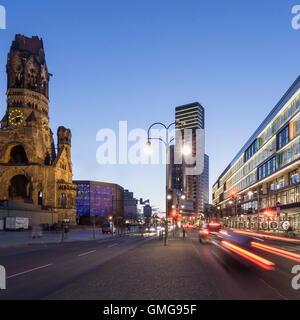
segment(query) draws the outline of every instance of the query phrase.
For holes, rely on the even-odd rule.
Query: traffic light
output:
[[[231,198],[234,199],[236,199],[237,195],[237,191],[236,190],[232,190],[230,194],[231,194]]]
[[[274,213],[273,211],[268,209],[268,210],[265,211],[264,214],[268,220],[269,221],[270,221],[272,216]]]
[[[175,209],[171,211],[171,216],[173,219],[177,218],[178,214],[176,210]]]

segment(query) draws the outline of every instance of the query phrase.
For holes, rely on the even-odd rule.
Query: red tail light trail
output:
[[[246,259],[250,261],[264,269],[269,270],[274,270],[274,268],[275,264],[273,262],[263,258],[251,252],[237,246],[233,244],[226,241],[222,241],[221,243],[223,246],[231,251],[236,253]]]
[[[252,232],[243,231],[239,230],[233,230],[235,233],[249,235],[259,237],[271,239],[284,241],[289,242],[300,242],[300,240],[289,238],[285,238],[277,236],[270,235],[258,233]]]
[[[290,252],[285,250],[270,246],[269,246],[254,242],[251,242],[251,246],[264,251],[278,255],[283,257],[287,259],[294,260],[292,261],[300,262],[300,255],[295,253]]]

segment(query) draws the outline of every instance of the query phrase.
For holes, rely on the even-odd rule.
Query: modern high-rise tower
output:
[[[186,211],[185,214],[189,214],[193,213],[198,215],[204,212],[204,204],[208,202],[209,189],[208,182],[208,165],[209,159],[206,154],[203,159],[197,159],[197,161],[204,163],[204,170],[201,174],[195,175],[187,175],[186,173],[189,166],[183,160],[182,169],[182,191],[185,195],[187,201],[192,201],[194,205],[193,210]],[[186,129],[190,129],[192,134],[192,146],[191,155],[194,157],[198,156],[196,148],[196,132],[201,129],[205,130],[205,112],[203,107],[197,102],[176,107],[175,112],[176,129],[184,131]],[[183,133],[183,145],[185,142],[185,137]]]

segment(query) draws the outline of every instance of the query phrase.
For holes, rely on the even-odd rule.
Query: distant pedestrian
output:
[[[186,235],[186,231],[184,227],[185,226],[182,226],[183,238],[184,240]]]

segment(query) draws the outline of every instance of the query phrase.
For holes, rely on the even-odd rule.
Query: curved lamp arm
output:
[[[172,123],[168,126],[167,126],[164,124],[160,122],[156,122],[154,123],[149,127],[148,132],[148,141],[153,140],[158,140],[162,141],[165,145],[167,145],[167,141],[166,143],[163,139],[159,138],[151,138],[150,136],[150,132],[153,126],[154,127],[156,125],[160,125],[164,127],[167,131],[174,125],[177,123],[175,122]],[[174,141],[175,138],[171,139],[168,143],[169,144],[173,141]]]

